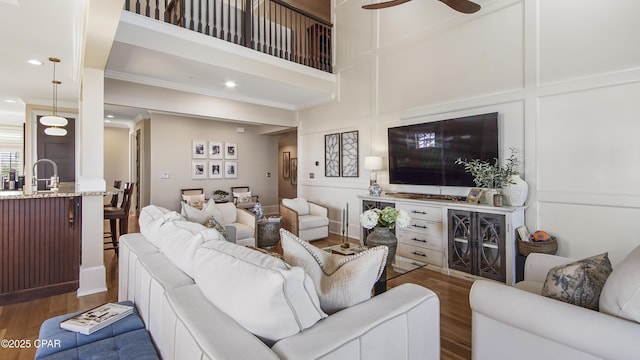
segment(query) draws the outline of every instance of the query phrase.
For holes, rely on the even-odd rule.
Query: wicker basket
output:
[[[547,241],[543,241],[539,242],[531,241],[526,242],[519,239],[517,240],[519,253],[526,257],[531,253],[541,253],[554,255],[557,253],[558,247],[557,239],[553,236],[551,236],[551,239]]]

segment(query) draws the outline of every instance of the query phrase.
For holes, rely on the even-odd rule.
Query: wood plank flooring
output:
[[[39,329],[42,322],[48,318],[63,314],[91,308],[106,302],[117,301],[117,258],[113,251],[105,251],[105,260],[108,291],[101,293],[78,298],[75,292],[38,299],[10,305],[0,306],[0,339],[21,340],[30,340],[32,345],[37,338]],[[468,301],[469,290],[472,283],[469,281],[444,275],[439,272],[427,269],[419,269],[389,281],[388,286],[393,287],[407,282],[419,284],[432,290],[439,296],[441,305],[441,359],[471,359],[471,313]],[[33,359],[36,349],[32,346],[28,348],[18,349],[12,349],[0,348],[0,359],[6,360],[21,359]],[[331,234],[328,239],[313,242],[314,246],[323,247],[340,243],[339,236]],[[131,219],[132,231],[136,231],[137,221]]]

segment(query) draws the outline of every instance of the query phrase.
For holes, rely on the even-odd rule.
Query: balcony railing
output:
[[[332,72],[332,24],[313,15],[298,9],[280,0],[125,0],[125,10],[169,23],[284,59],[328,72]]]

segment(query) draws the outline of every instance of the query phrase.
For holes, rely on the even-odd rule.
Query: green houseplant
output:
[[[214,198],[214,199],[219,200],[225,200],[229,193],[223,190],[219,189],[218,189],[213,192]]]
[[[511,152],[510,157],[505,160],[505,164],[503,167],[497,158],[494,158],[494,162],[492,163],[488,161],[476,159],[470,160],[458,158],[454,163],[464,165],[465,171],[470,173],[474,178],[474,183],[479,187],[490,189],[500,189],[502,188],[511,182],[510,177],[518,174],[517,168],[519,164],[519,161],[517,157],[518,150],[514,148],[510,148]]]

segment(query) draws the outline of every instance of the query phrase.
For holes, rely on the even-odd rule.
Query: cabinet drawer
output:
[[[431,264],[442,268],[443,262],[443,254],[442,252],[415,246],[402,243],[398,243],[397,251],[397,255],[404,257]]]
[[[396,206],[398,210],[404,210],[408,213],[411,218],[416,219],[426,220],[436,222],[442,222],[442,209],[438,207],[434,207],[424,206],[409,204],[400,203]]]
[[[404,231],[400,230],[397,233],[398,242],[422,248],[432,249],[438,251],[442,251],[443,247],[443,238],[441,232],[435,235],[431,234],[422,234],[414,232]]]
[[[432,236],[438,236],[443,237],[443,224],[440,222],[434,222],[423,220],[415,219],[411,219],[410,224],[407,228],[400,231],[408,231],[420,234],[424,234]]]

